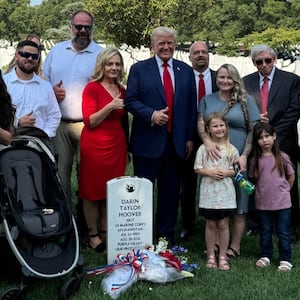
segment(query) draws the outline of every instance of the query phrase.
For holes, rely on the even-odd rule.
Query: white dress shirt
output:
[[[57,100],[52,87],[49,82],[34,74],[32,80],[20,80],[14,68],[12,71],[4,75],[3,78],[6,84],[9,93],[12,99],[12,104],[16,107],[15,126],[17,126],[19,119],[25,115],[33,111],[33,115],[36,119],[35,127],[42,129],[50,137],[55,137],[57,127],[60,123],[61,115]]]

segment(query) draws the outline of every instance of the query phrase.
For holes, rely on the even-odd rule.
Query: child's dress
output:
[[[236,193],[234,183],[232,177],[225,177],[221,180],[217,180],[209,176],[202,176],[200,185],[199,206],[200,208],[209,209],[236,209]],[[214,169],[218,168],[223,169],[233,169],[233,163],[239,156],[238,150],[234,146],[230,144],[231,150],[231,158],[228,157],[225,145],[220,145],[220,154],[221,158],[218,160],[213,160],[209,158],[204,145],[200,146],[197,152],[194,167],[194,169],[202,169],[200,168]]]

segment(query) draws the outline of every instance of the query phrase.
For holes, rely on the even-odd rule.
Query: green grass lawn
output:
[[[196,226],[196,231],[189,241],[177,245],[182,245],[189,250],[188,255],[190,263],[198,263],[199,269],[194,274],[194,278],[188,278],[171,283],[161,284],[140,281],[135,284],[118,298],[121,300],[138,300],[149,299],[160,300],[171,299],[178,300],[185,299],[190,300],[197,299],[220,299],[224,300],[243,299],[274,299],[278,300],[283,299],[300,299],[299,285],[300,271],[300,252],[299,243],[293,246],[293,263],[294,267],[292,271],[288,273],[281,273],[277,271],[277,251],[276,251],[274,260],[269,268],[263,269],[256,269],[255,264],[259,254],[259,236],[245,236],[242,242],[241,253],[240,257],[230,261],[231,267],[231,271],[209,270],[205,268],[206,255],[202,252],[205,248],[204,235],[204,220],[198,216]],[[59,279],[49,280],[33,280],[28,291],[26,299],[33,300],[37,299],[42,300],[51,300],[57,299],[62,283],[66,280],[68,276]],[[101,280],[104,275],[99,275],[84,280],[77,294],[73,299],[77,300],[108,299],[112,299],[108,296],[103,294],[100,285]],[[99,255],[82,244],[81,253],[85,261],[84,269],[94,268],[106,264],[106,256],[103,254]],[[0,282],[0,294],[9,285],[14,283],[2,279]],[[275,250],[278,246],[274,237],[274,242]]]

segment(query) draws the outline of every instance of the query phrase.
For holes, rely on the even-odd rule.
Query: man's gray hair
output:
[[[176,42],[177,35],[177,31],[174,29],[169,27],[161,26],[160,27],[156,27],[153,31],[151,35],[151,43],[153,43],[158,36],[162,35],[166,35],[173,36]]]
[[[254,46],[253,46],[251,50],[251,56],[252,60],[254,60],[256,55],[262,52],[268,51],[269,52],[271,56],[276,57],[276,52],[269,46],[265,44],[259,44]]]

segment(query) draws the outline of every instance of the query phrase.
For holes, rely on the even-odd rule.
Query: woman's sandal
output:
[[[270,259],[267,257],[263,257],[259,258],[256,262],[256,267],[261,268],[265,268],[269,266],[270,264]]]
[[[220,256],[219,259],[219,269],[225,271],[226,271],[230,270],[230,266],[228,262],[228,259],[225,257],[224,256]]]
[[[287,272],[291,271],[291,270],[293,266],[290,262],[286,261],[280,261],[279,265],[277,269],[278,271],[283,272]]]
[[[217,264],[215,256],[210,256],[207,258],[206,267],[209,269],[215,269],[217,268]]]
[[[89,241],[88,243],[88,247],[93,250],[99,253],[101,253],[105,251],[106,249],[106,243],[102,241],[102,242],[99,243],[96,247],[92,247],[90,243]],[[89,239],[92,238],[99,237],[101,240],[99,233],[95,234],[91,234],[89,235]]]
[[[240,256],[240,253],[235,249],[231,247],[229,247],[226,254],[228,258],[232,258],[230,259],[236,258]]]

